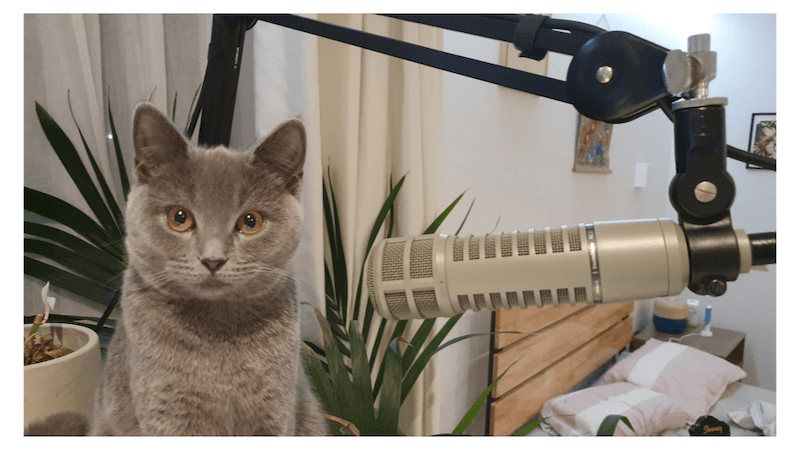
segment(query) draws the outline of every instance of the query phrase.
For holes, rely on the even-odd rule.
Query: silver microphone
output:
[[[629,301],[677,295],[687,287],[690,275],[687,243],[682,228],[668,218],[630,221],[603,222],[551,229],[520,231],[468,237],[433,235],[386,239],[375,245],[368,256],[366,270],[367,288],[363,295],[369,297],[377,313],[388,319],[448,317],[470,310],[490,310],[584,303],[597,304]],[[748,255],[742,263],[742,273],[750,270],[749,242],[745,233],[735,230],[740,249],[747,247]]]

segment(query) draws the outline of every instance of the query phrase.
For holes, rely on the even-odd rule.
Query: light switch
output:
[[[646,187],[647,179],[647,175],[648,163],[636,163],[635,175],[634,182],[634,188],[642,188]]]

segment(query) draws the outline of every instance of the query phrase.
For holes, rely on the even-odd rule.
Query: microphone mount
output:
[[[710,50],[710,35],[703,34],[688,37],[689,54],[675,49],[666,55],[663,65],[665,86],[671,93],[684,99],[672,104],[673,113],[676,171],[669,188],[670,200],[679,217],[679,224],[683,228],[689,249],[690,273],[689,290],[700,295],[720,296],[727,291],[727,282],[737,279],[741,269],[740,247],[749,248],[746,242],[740,244],[731,222],[730,212],[735,196],[735,183],[726,169],[727,153],[725,118],[726,98],[709,98],[709,82],[716,76],[716,53]]]
[[[207,73],[201,90],[199,102],[192,121],[193,126],[202,110],[199,144],[228,144],[233,113],[231,92],[235,93],[244,34],[257,21],[267,22],[502,86],[571,104],[584,116],[609,123],[625,123],[660,108],[674,124],[676,172],[669,189],[669,197],[686,237],[690,259],[690,289],[697,294],[719,296],[725,292],[728,282],[736,279],[742,268],[749,269],[751,263],[775,264],[776,236],[774,232],[748,236],[732,229],[730,211],[735,195],[735,185],[725,166],[728,157],[776,171],[775,161],[745,152],[727,145],[725,131],[725,98],[708,98],[708,84],[716,75],[716,53],[711,51],[709,35],[694,36],[689,39],[688,54],[678,50],[671,51],[626,32],[605,30],[591,25],[539,15],[386,15],[395,18],[512,43],[524,57],[540,60],[550,51],[573,56],[565,81],[550,78],[295,15],[214,15],[209,64],[214,66],[213,78]],[[231,106],[224,108],[202,107],[216,98],[227,98]],[[217,60],[222,51],[231,54],[222,59],[236,62],[220,68]]]

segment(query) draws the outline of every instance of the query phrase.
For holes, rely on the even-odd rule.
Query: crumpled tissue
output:
[[[727,413],[728,415],[735,424],[743,428],[750,429],[756,428],[762,430],[765,436],[775,436],[776,430],[776,406],[777,405],[759,400],[754,400],[747,409],[732,411]]]

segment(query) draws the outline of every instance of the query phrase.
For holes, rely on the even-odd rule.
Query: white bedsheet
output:
[[[747,409],[754,401],[758,400],[775,405],[776,403],[776,392],[765,389],[743,384],[739,382],[735,382],[728,386],[720,399],[714,406],[708,414],[730,425],[732,436],[756,436],[761,435],[761,431],[744,429],[736,425],[727,414],[729,412],[739,411]],[[660,435],[664,436],[689,436],[688,429],[689,425],[679,429],[667,430]],[[548,432],[549,427],[543,424],[532,431],[528,436],[552,436],[551,432]],[[604,381],[600,380],[594,385],[599,385],[604,384]]]

